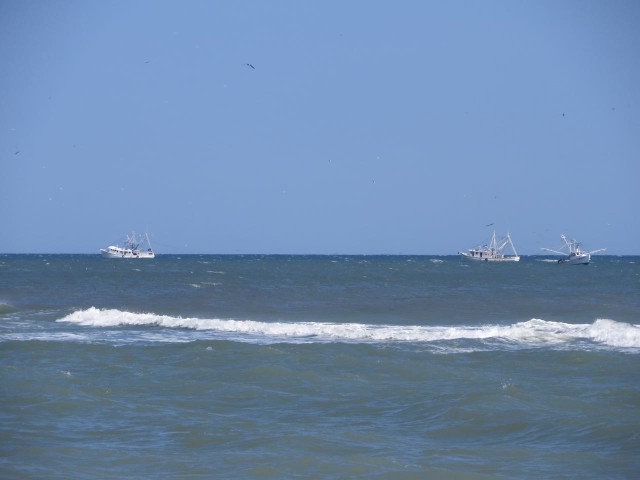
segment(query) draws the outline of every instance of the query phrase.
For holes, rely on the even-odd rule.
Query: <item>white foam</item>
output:
[[[599,319],[589,326],[588,332],[591,338],[597,342],[612,346],[624,348],[636,348],[640,347],[640,327],[632,324],[618,322],[608,319]]]
[[[572,324],[534,319],[509,325],[451,326],[408,326],[349,323],[301,322],[262,322],[249,320],[186,318],[148,313],[135,313],[112,309],[102,310],[93,307],[75,312],[57,321],[92,327],[142,326],[156,326],[172,329],[188,329],[198,331],[208,331],[228,337],[247,336],[264,341],[322,342],[339,341],[368,343],[393,342],[432,342],[462,340],[498,341],[526,347],[567,344],[578,341],[589,341],[608,346],[622,348],[640,348],[640,328],[634,325],[603,319],[596,320],[593,324]]]

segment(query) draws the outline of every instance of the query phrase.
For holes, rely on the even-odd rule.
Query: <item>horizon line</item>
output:
[[[225,256],[325,256],[423,256],[439,256],[443,257],[448,256],[460,256],[460,253],[447,253],[443,254],[433,253],[259,253],[255,252],[251,253],[244,252],[226,253],[220,253],[192,252],[188,253],[172,252],[159,253],[155,252],[155,257],[166,255],[202,255]],[[5,255],[73,255],[102,256],[101,253],[75,252],[0,252],[0,256]],[[628,254],[630,253],[618,254],[593,254],[592,257],[611,257],[640,256],[640,253]],[[519,254],[520,257],[560,257],[563,255],[553,254]]]

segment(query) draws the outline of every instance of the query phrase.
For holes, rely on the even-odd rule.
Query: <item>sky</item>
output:
[[[155,253],[267,254],[456,254],[486,240],[492,233],[510,233],[519,254],[541,254],[541,247],[558,248],[561,234],[581,240],[587,249],[605,248],[612,255],[640,254],[640,3],[634,0],[446,1],[223,0],[190,1],[4,0],[0,10],[0,253],[95,253],[133,231],[150,234]]]

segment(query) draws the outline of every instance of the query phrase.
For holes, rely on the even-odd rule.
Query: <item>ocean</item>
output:
[[[559,265],[550,257],[523,257],[519,264],[465,263],[455,256],[409,256],[159,255],[153,260],[102,259],[99,255],[0,255],[0,479],[272,479],[295,478],[427,479],[640,478],[640,257],[596,256],[588,267]]]

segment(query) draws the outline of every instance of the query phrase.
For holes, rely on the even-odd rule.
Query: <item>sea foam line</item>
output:
[[[72,313],[57,321],[94,327],[141,326],[156,326],[160,327],[256,336],[281,339],[327,341],[371,342],[429,342],[459,340],[484,340],[493,339],[521,344],[538,345],[552,345],[586,340],[613,347],[624,348],[640,348],[640,326],[600,318],[591,324],[572,324],[535,319],[508,325],[454,326],[405,326],[350,323],[300,322],[265,322],[245,320],[186,318],[148,313],[136,313],[114,309],[99,309],[92,307]]]

